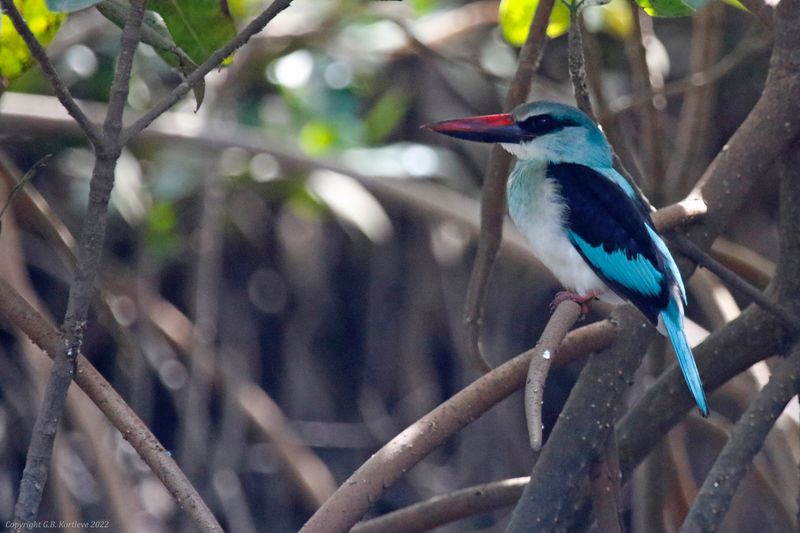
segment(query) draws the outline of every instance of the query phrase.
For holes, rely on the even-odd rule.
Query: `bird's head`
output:
[[[510,113],[480,116],[444,121],[426,125],[425,128],[460,139],[489,143],[499,143],[520,160],[532,160],[550,162],[568,162],[609,168],[612,164],[611,150],[604,136],[596,124],[585,114],[573,106],[547,101],[539,101],[520,105]]]

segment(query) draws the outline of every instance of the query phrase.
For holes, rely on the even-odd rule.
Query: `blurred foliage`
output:
[[[7,15],[3,14],[0,17],[0,86],[4,86],[21,75],[25,70],[33,64],[33,59],[27,47],[15,29]],[[27,22],[34,35],[42,45],[47,46],[54,38],[66,16],[62,14],[49,11],[44,0],[15,0],[14,3]]]
[[[500,26],[507,41],[514,46],[522,46],[527,38],[533,16],[538,5],[538,0],[500,0],[499,15]],[[632,16],[629,2],[625,0],[612,0],[603,6],[588,6],[584,11],[587,21],[591,21],[594,28],[607,33],[622,40],[629,35],[632,29]],[[565,34],[569,30],[570,20],[569,8],[563,1],[557,0],[554,5],[547,30],[547,35],[551,38],[555,38]]]
[[[51,11],[58,12],[72,12],[80,10],[99,4],[103,0],[47,0],[47,6]]]
[[[475,213],[488,150],[482,145],[452,142],[420,129],[421,123],[499,110],[536,5],[534,1],[407,0],[400,2],[349,0],[298,0],[237,54],[228,67],[207,76],[206,103],[198,112],[191,94],[168,114],[158,135],[148,129],[130,146],[117,171],[103,283],[121,292],[112,314],[126,319],[122,341],[107,322],[90,321],[85,348],[90,356],[178,459],[190,361],[189,352],[159,331],[175,323],[148,304],[152,295],[193,321],[201,226],[209,176],[223,178],[220,268],[213,349],[220,365],[212,370],[207,444],[215,449],[193,480],[229,531],[295,532],[310,512],[272,446],[230,403],[229,387],[244,379],[264,389],[281,408],[289,425],[341,480],[406,425],[475,378],[459,359],[461,311],[476,242],[457,223],[432,219],[424,207],[434,201],[462,214]],[[373,508],[379,514],[455,488],[529,472],[530,454],[519,398],[494,408],[402,478]],[[148,18],[149,46],[139,47],[135,60],[127,118],[151,107],[181,82],[182,53],[198,62],[269,2],[252,0],[228,2],[231,18],[206,2],[179,2],[200,17],[177,27],[156,0],[147,4],[165,19]],[[94,157],[74,130],[5,129],[0,119],[0,147],[24,170],[51,151],[54,160],[31,180],[75,235],[80,230]],[[495,364],[535,343],[556,285],[549,276],[505,252],[499,257],[486,309],[483,345]],[[106,102],[121,31],[93,9],[73,13],[48,53],[73,94],[90,105]],[[12,334],[0,336],[0,436],[0,451],[10,475],[0,477],[0,494],[14,494],[29,411],[35,404],[25,371],[18,368]],[[623,41],[633,30],[631,3],[614,0],[606,6],[586,8],[586,23],[594,38],[600,72],[610,110],[637,91]],[[736,66],[721,82],[708,131],[687,176],[698,176],[753,105],[767,68],[765,53]],[[693,18],[653,19],[650,60],[666,86],[687,76]],[[57,316],[72,273],[33,227],[21,233],[27,266],[38,292]],[[566,67],[567,9],[559,0],[532,98],[569,101],[571,93]],[[179,531],[179,510],[146,468],[127,467],[132,505],[147,521],[140,531]],[[767,179],[729,235],[774,260],[776,197]],[[64,473],[82,515],[102,519],[110,516],[96,462],[86,446],[73,445],[75,467]],[[639,107],[614,115],[629,145],[620,154],[634,170],[644,151]],[[543,408],[550,429],[582,363],[552,374]],[[694,483],[719,447],[690,426],[685,451],[695,470],[679,473]],[[396,187],[423,185],[418,203],[398,201],[331,167],[389,180]],[[718,27],[723,54],[746,37],[751,16],[723,6],[726,19]],[[675,147],[681,95],[670,93],[661,109],[660,147],[669,155]],[[758,531],[758,493],[751,491],[726,531]],[[503,510],[442,528],[446,532],[503,530]],[[35,67],[11,86],[11,91],[52,94]],[[672,481],[663,487],[667,505],[686,505]],[[709,324],[694,300],[687,309],[694,322]],[[114,450],[131,464],[138,464],[120,438]],[[785,494],[797,494],[788,481],[779,480]],[[44,513],[59,512],[50,500]],[[731,407],[725,421],[740,413]]]
[[[230,40],[236,33],[236,29],[230,13],[222,9],[220,0],[150,0],[147,5],[148,9],[157,12],[164,20],[176,44],[184,51],[197,63],[201,63],[215,51]]]

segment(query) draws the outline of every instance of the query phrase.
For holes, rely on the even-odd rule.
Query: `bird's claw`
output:
[[[550,305],[550,311],[554,312],[557,307],[563,302],[568,300],[577,303],[581,308],[581,312],[578,320],[585,318],[589,311],[589,302],[597,298],[595,291],[590,291],[587,295],[582,295],[568,291],[558,291]]]

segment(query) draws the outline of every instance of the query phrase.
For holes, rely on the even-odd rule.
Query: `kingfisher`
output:
[[[684,306],[687,302],[684,284],[672,255],[655,228],[648,207],[627,180],[613,168],[612,150],[602,131],[590,117],[575,107],[550,101],[535,101],[518,106],[512,112],[436,122],[423,127],[455,138],[486,143],[498,143],[518,160],[509,176],[507,191],[509,215],[530,244],[534,254],[568,290],[557,295],[554,305],[567,298],[580,303],[585,314],[588,301],[596,299],[616,305],[626,301],[632,303],[672,344],[685,380],[703,417],[708,415],[708,408],[700,376],[684,330]]]

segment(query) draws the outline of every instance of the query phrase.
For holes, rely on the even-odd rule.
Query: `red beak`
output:
[[[499,114],[471,117],[438,122],[421,126],[424,128],[453,137],[473,141],[489,143],[516,143],[520,141],[524,134],[523,130],[517,126],[510,113]]]

